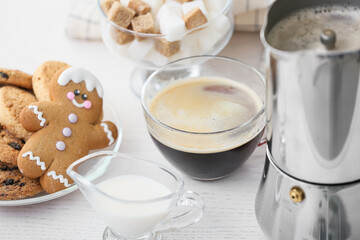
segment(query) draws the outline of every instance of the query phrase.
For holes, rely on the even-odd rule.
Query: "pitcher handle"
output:
[[[169,214],[176,212],[175,216],[173,216],[168,219],[163,223],[157,226],[157,227],[154,231],[155,234],[157,234],[179,230],[191,225],[197,222],[202,218],[204,211],[204,203],[200,196],[196,193],[191,191],[186,191],[181,197],[177,205]]]

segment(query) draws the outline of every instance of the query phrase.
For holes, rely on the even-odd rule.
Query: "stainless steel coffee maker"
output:
[[[257,219],[266,236],[270,239],[280,240],[305,239],[327,240],[360,239],[360,73],[360,0],[277,0],[269,9],[266,23],[261,32],[261,38],[267,52],[267,136],[268,142],[266,162],[255,205]]]

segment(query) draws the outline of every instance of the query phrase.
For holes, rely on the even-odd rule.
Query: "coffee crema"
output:
[[[287,51],[310,50],[326,50],[320,40],[320,36],[323,30],[330,29],[336,33],[336,41],[335,50],[356,50],[360,49],[360,8],[356,6],[352,6],[345,3],[342,5],[323,5],[313,8],[306,8],[295,11],[291,13],[285,18],[281,20],[271,29],[267,38],[268,43],[273,47],[277,49]]]
[[[195,153],[212,153],[221,152],[233,149],[242,145],[253,139],[262,129],[253,128],[239,134],[230,134],[230,136],[224,136],[220,133],[229,131],[248,122],[257,115],[262,108],[263,104],[259,96],[249,87],[241,83],[228,79],[216,77],[198,77],[179,80],[171,84],[159,92],[152,100],[149,105],[149,112],[160,122],[176,130],[169,132],[158,129],[150,132],[157,140],[167,146],[181,151]],[[264,125],[260,124],[260,128]]]
[[[248,86],[224,78],[210,77],[200,77],[181,80],[169,86],[156,95],[152,101],[149,108],[151,114],[162,123],[179,130],[198,133],[207,133],[224,131],[244,124],[257,114],[262,107],[262,103],[259,97]]]

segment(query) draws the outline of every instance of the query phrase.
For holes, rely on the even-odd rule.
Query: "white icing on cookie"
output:
[[[100,126],[102,126],[104,129],[104,131],[107,135],[108,140],[109,138],[109,145],[108,143],[109,147],[114,141],[114,137],[113,139],[112,133],[109,129],[107,124],[105,123],[101,123]]]
[[[41,122],[40,121],[40,126],[43,127],[46,121],[46,119],[42,117],[43,113],[39,111],[38,110],[38,106],[32,105],[31,104],[28,108],[32,110],[37,116],[37,117]]]
[[[70,137],[72,135],[72,131],[71,130],[69,127],[64,127],[66,128],[63,128],[62,132],[63,136],[68,137]]]
[[[75,67],[71,67],[62,72],[62,73],[58,79],[58,84],[61,86],[65,86],[71,81],[72,81],[77,84],[83,81],[85,82],[87,90],[91,92],[96,88],[98,96],[101,98],[103,97],[103,89],[100,83],[94,75],[88,71],[82,68]]]
[[[72,185],[70,184],[69,183],[67,178],[66,178],[62,175],[57,175],[55,171],[51,171],[47,173],[47,176],[51,176],[54,180],[59,180],[61,184],[62,183],[63,183],[65,187],[69,187]]]
[[[76,99],[73,99],[72,101],[73,105],[79,108],[81,108],[90,109],[92,104],[91,103],[90,101],[85,101],[82,103],[81,104],[76,101]]]
[[[70,113],[68,116],[68,118],[69,122],[74,123],[76,123],[78,119],[77,120],[77,115],[73,113]]]
[[[56,144],[56,146],[57,150],[62,151],[64,151],[66,147],[65,143],[62,141],[58,141]]]
[[[29,159],[33,161],[36,161],[36,164],[41,167],[41,170],[46,170],[46,168],[45,163],[40,160],[40,157],[36,156],[34,157],[32,152],[30,151],[27,152],[23,154],[22,155],[23,158],[27,158],[25,157],[29,156]]]
[[[84,103],[79,104],[74,98],[72,101],[72,102],[75,106],[79,108],[83,108],[84,107]]]

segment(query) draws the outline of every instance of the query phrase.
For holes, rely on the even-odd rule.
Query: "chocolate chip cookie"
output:
[[[32,196],[42,191],[39,181],[39,179],[34,179],[23,176],[17,168],[8,169],[4,170],[0,169],[0,200],[13,200],[20,199]]]
[[[1,131],[0,129],[0,169],[16,167],[17,165],[17,159],[18,155],[24,144],[24,142],[17,138],[13,136],[6,130],[2,129]]]
[[[12,85],[28,89],[32,89],[32,75],[30,75],[18,70],[15,70],[0,68],[0,84],[7,85]]]
[[[69,65],[63,62],[57,61],[47,61],[40,65],[36,70],[33,76],[32,80],[33,88],[36,98],[40,101],[51,101],[50,96],[49,84],[52,78],[55,74],[55,73],[64,68],[66,68],[70,67]]]
[[[24,107],[28,105],[37,101],[34,95],[27,91],[16,87],[10,86],[5,86],[0,89],[0,124],[13,135],[17,138],[25,140],[26,141],[30,136],[32,134],[24,129],[20,122],[20,113]]]

